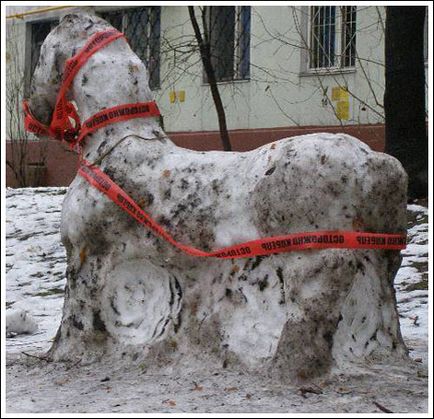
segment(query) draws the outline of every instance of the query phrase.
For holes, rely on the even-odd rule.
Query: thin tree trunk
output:
[[[194,11],[194,6],[188,6],[189,14],[199,48],[201,57],[210,87],[218,118],[221,140],[225,151],[231,151],[232,149],[227,128],[225,112],[219,91],[213,66],[211,60],[211,55],[210,44],[203,39]]]
[[[386,144],[385,151],[400,160],[409,175],[408,198],[417,198],[428,197],[428,149],[427,130],[425,116],[425,75],[423,45],[425,7],[394,6],[386,8],[386,32],[385,36],[386,86],[384,99],[386,122]]]

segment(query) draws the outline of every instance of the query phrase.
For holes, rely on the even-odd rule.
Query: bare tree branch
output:
[[[211,60],[211,55],[210,46],[205,18],[205,10],[201,10],[204,34],[203,37],[195,15],[194,6],[188,6],[188,10],[193,28],[199,48],[203,65],[206,73],[211,92],[217,112],[221,138],[223,145],[224,151],[231,151],[232,149],[226,122],[226,115],[218,88],[214,70]]]

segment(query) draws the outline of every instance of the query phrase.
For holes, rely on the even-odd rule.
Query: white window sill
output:
[[[303,71],[298,75],[301,77],[324,76],[330,75],[349,74],[357,72],[355,67],[338,68],[334,67],[336,68],[328,68],[310,69]]]

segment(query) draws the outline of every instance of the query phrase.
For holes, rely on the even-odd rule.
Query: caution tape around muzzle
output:
[[[78,72],[92,55],[112,42],[125,36],[122,33],[114,29],[109,30],[98,32],[92,35],[80,51],[72,57],[66,60],[61,84],[57,95],[56,102],[50,125],[47,126],[38,121],[32,114],[27,101],[23,100],[23,109],[25,116],[24,124],[27,131],[39,135],[44,135],[60,141],[66,141],[73,148],[81,131],[80,118],[73,104],[67,100],[67,94],[75,77]]]
[[[33,115],[30,110],[29,105],[27,100],[23,100],[22,105],[24,116],[24,124],[25,130],[34,134],[39,135],[44,135],[49,136],[49,127],[48,127],[37,120]]]
[[[330,248],[355,249],[400,250],[406,248],[406,236],[399,234],[389,234],[348,231],[320,231],[296,233],[259,239],[246,242],[208,252],[177,242],[171,235],[150,216],[121,188],[115,183],[100,169],[83,160],[78,173],[88,182],[104,194],[117,205],[143,225],[183,252],[192,256],[226,259],[246,258],[295,251],[301,251],[311,249],[326,249]]]

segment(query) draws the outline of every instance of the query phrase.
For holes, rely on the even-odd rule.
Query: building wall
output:
[[[374,124],[383,122],[382,109],[376,102],[382,102],[384,83],[384,68],[382,64],[384,51],[384,36],[379,19],[384,19],[384,8],[360,7],[357,16],[357,24],[361,28],[357,35],[357,48],[361,60],[356,63],[356,70],[349,72],[333,72],[319,76],[305,71],[303,64],[307,55],[300,35],[308,36],[303,31],[308,23],[306,7],[262,6],[252,7],[251,24],[251,80],[221,83],[219,87],[225,108],[229,129],[247,129],[315,125],[333,125]],[[156,95],[159,104],[164,114],[165,128],[174,131],[218,130],[218,122],[209,87],[203,83],[202,70],[198,54],[192,56],[186,66],[174,59],[173,50],[165,53],[161,70],[164,83]],[[193,35],[186,7],[162,7],[162,37],[173,42]],[[348,121],[339,121],[331,105],[332,87],[347,85],[350,91],[355,93],[357,99],[350,97],[350,117]],[[186,102],[169,104],[169,90],[185,90]]]
[[[78,157],[69,147],[54,140],[48,140],[48,143],[40,141],[32,141],[28,143],[26,152],[27,180],[29,186],[68,186],[75,177],[78,167]],[[20,186],[11,168],[7,165],[6,170],[6,186],[11,187],[18,187]],[[43,171],[40,171],[36,179],[32,176],[34,168],[41,163],[41,155],[45,156],[45,163]],[[6,157],[9,161],[13,159],[13,145],[9,140],[6,144]]]
[[[320,132],[339,133],[343,132],[361,139],[374,150],[382,152],[384,148],[384,124],[371,125],[325,126],[287,127],[253,129],[244,129],[229,131],[234,151],[249,151],[268,143],[285,138],[301,135]],[[76,154],[70,150],[68,146],[50,139],[47,144],[46,154],[46,168],[38,183],[31,186],[68,186],[75,176],[78,168],[78,159]],[[177,146],[201,151],[222,150],[219,131],[208,131],[186,132],[168,132],[169,137]],[[31,166],[40,161],[42,142],[36,141],[28,143],[27,161]],[[15,187],[19,186],[11,169],[7,166],[6,175],[6,186]],[[12,156],[12,142],[7,142],[6,153],[9,160]]]

